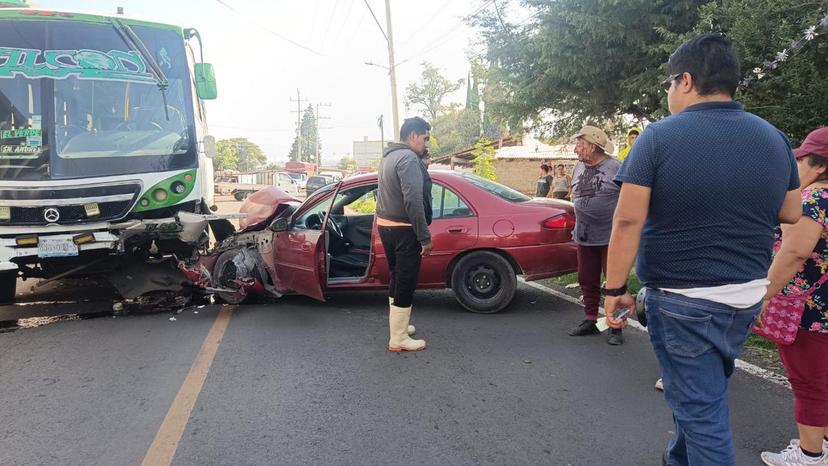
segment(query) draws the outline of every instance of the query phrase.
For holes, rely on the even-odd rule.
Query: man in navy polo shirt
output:
[[[774,226],[780,222],[795,223],[801,215],[797,168],[787,138],[771,124],[747,112],[732,99],[741,77],[737,53],[726,39],[716,34],[706,34],[685,42],[668,58],[669,77],[664,81],[671,116],[648,126],[636,141],[615,180],[622,185],[609,245],[605,308],[612,328],[622,328],[627,321],[611,318],[619,308],[634,308],[635,301],[626,291],[627,278],[637,254],[637,275],[647,288],[645,303],[650,338],[662,370],[665,397],[676,421],[676,435],[669,443],[663,461],[670,465],[731,465],[735,463],[727,400],[728,381],[736,360],[759,312],[767,286]]]

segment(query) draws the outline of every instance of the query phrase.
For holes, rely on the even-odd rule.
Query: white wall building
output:
[[[374,165],[379,162],[382,154],[383,146],[382,141],[376,140],[368,140],[367,136],[361,141],[353,141],[353,157],[356,163],[357,167],[369,167]]]

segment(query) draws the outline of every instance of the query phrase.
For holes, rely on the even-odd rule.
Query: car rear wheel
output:
[[[452,288],[460,304],[468,310],[477,313],[495,313],[506,307],[513,299],[517,285],[517,280],[515,272],[511,265],[505,258],[498,254],[490,251],[476,251],[463,256],[457,263],[452,271],[451,280]]]
[[[18,274],[17,270],[8,270],[6,271],[0,271],[0,303],[5,304],[14,302],[16,291],[17,276]]]
[[[241,304],[248,298],[247,293],[242,289],[237,281],[238,278],[237,273],[238,271],[234,259],[240,252],[235,249],[231,249],[223,252],[217,260],[213,268],[212,278],[213,286],[216,288],[232,290],[239,290],[235,293],[227,292],[219,292],[215,294],[224,302],[230,304]]]

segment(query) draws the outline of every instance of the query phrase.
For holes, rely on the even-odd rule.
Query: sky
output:
[[[207,103],[209,131],[217,138],[245,137],[260,146],[272,162],[285,162],[296,134],[297,88],[301,94],[302,106],[321,104],[319,108],[323,160],[337,160],[353,151],[353,140],[380,139],[377,119],[384,114],[386,141],[392,128],[390,83],[387,70],[364,62],[388,65],[387,42],[363,0],[29,0],[34,7],[112,14],[122,6],[127,16],[199,29],[203,40],[205,61],[215,65],[219,99]],[[400,121],[417,113],[416,109],[405,109],[404,94],[408,85],[418,81],[423,60],[434,64],[450,79],[466,78],[469,68],[467,54],[469,50],[481,51],[479,35],[461,19],[479,10],[494,8],[492,0],[391,0]],[[383,0],[367,0],[385,31],[385,6]],[[460,102],[466,97],[462,89],[446,100]],[[503,7],[515,0],[499,0],[498,6]],[[520,20],[519,10],[513,5],[515,20]]]

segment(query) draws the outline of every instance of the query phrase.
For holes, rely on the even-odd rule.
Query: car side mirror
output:
[[[217,98],[217,88],[214,70],[212,64],[206,63],[196,63],[194,66],[195,81],[197,94],[200,99],[205,100],[213,100]]]
[[[278,218],[272,222],[270,226],[270,230],[274,232],[283,232],[288,230],[288,220],[285,218]]]

